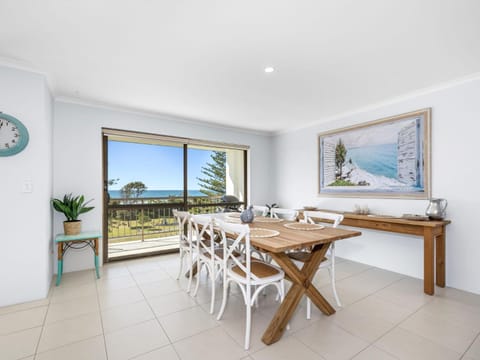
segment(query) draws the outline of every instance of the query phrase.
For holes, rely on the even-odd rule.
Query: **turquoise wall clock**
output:
[[[29,140],[29,136],[27,128],[22,124],[22,122],[12,116],[5,114],[0,112],[0,157],[5,156],[11,156],[16,154],[22,151],[27,145]]]

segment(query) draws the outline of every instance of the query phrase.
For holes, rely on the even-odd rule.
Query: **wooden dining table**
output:
[[[284,271],[288,280],[293,283],[283,301],[280,305],[263,335],[262,341],[269,346],[279,340],[304,295],[308,296],[321,312],[328,316],[334,314],[335,310],[313,284],[312,280],[331,243],[340,240],[360,236],[362,232],[329,227],[327,226],[321,229],[311,230],[302,230],[287,228],[284,224],[293,223],[288,221],[274,222],[259,222],[255,221],[250,225],[250,229],[255,228],[269,229],[278,231],[279,235],[271,237],[251,237],[251,244],[264,252],[268,253],[271,257]],[[311,252],[301,268],[297,267],[287,254],[291,250],[303,249],[310,248]]]

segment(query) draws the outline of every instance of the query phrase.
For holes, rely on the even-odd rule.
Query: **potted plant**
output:
[[[70,194],[64,195],[63,200],[54,198],[52,201],[53,208],[57,211],[63,213],[67,219],[64,223],[64,231],[65,235],[78,235],[81,231],[81,220],[78,219],[79,215],[87,212],[93,209],[93,206],[90,207],[86,205],[91,202],[93,199],[86,202],[83,195],[73,196],[71,192]]]

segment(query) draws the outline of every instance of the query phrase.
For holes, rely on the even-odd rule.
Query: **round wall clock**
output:
[[[12,116],[5,114],[0,112],[0,156],[9,156],[14,155],[22,151],[27,145],[29,140],[29,136],[27,128],[17,119]]]

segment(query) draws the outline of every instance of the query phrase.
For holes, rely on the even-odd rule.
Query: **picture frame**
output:
[[[319,170],[319,196],[361,197],[380,198],[399,198],[426,199],[431,197],[431,108],[423,109],[321,133],[318,136]]]

